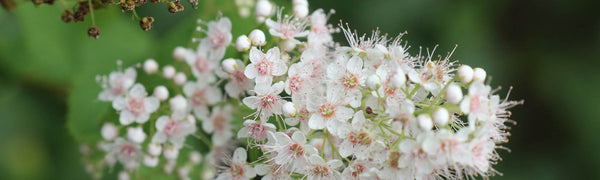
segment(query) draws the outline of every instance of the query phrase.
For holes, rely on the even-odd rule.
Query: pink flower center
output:
[[[354,74],[350,73],[347,72],[343,78],[342,79],[343,85],[348,88],[353,88],[357,86],[358,84],[358,80],[356,76]]]
[[[312,170],[314,175],[320,177],[325,177],[329,176],[329,169],[327,167],[319,165],[320,166],[317,166]]]
[[[367,132],[363,132],[357,133],[353,131],[350,135],[349,138],[350,142],[354,144],[363,145],[367,145],[371,144],[372,140],[369,133]]]
[[[470,110],[471,112],[475,112],[481,108],[482,103],[482,99],[480,95],[477,95],[473,96],[470,100]]]
[[[166,136],[170,137],[174,135],[178,132],[178,122],[176,121],[171,121],[167,123],[164,128],[164,132],[166,135]]]
[[[203,105],[206,101],[206,95],[204,90],[199,90],[195,92],[192,96],[192,102],[196,105]]]
[[[243,166],[239,164],[235,164],[231,166],[230,169],[232,176],[236,179],[243,178],[244,176],[244,172],[245,174]]]
[[[353,166],[351,174],[353,177],[357,177],[365,171],[365,167],[362,165],[355,165],[357,166]]]
[[[252,136],[255,140],[260,140],[265,138],[267,134],[264,127],[260,124],[257,123],[251,126],[250,125],[249,131]]]
[[[204,73],[208,71],[209,69],[209,63],[207,59],[205,58],[199,58],[201,57],[197,58],[194,64],[194,66],[198,72]]]
[[[292,144],[289,148],[289,150],[295,155],[293,156],[299,157],[303,155],[304,155],[304,150],[302,146],[298,144]]]
[[[131,145],[127,144],[126,144],[119,147],[118,152],[119,155],[122,159],[131,160],[135,159],[137,156],[137,151],[135,147]]]
[[[271,64],[268,61],[264,60],[260,62],[257,67],[259,73],[263,75],[267,75],[270,74],[271,69],[270,68]]]
[[[217,114],[213,119],[213,123],[215,130],[221,131],[219,130],[224,130],[227,122],[226,121],[225,117],[221,114]]]
[[[225,41],[226,37],[225,38],[225,33],[221,31],[217,31],[213,33],[212,33],[210,37],[210,41],[214,48],[222,47]]]
[[[144,103],[142,98],[132,98],[129,102],[129,109],[132,113],[133,114],[137,116],[138,115],[144,112]]]
[[[332,104],[328,103],[323,105],[319,108],[319,112],[322,116],[326,117],[329,117],[333,115],[335,110],[335,108]]]
[[[261,98],[261,107],[264,109],[269,109],[274,105],[276,100],[278,99],[272,95],[268,94],[270,95],[267,95]]]
[[[244,82],[247,78],[246,77],[242,71],[237,70],[232,73],[232,79],[234,82],[239,84]]]
[[[296,76],[295,76],[291,78],[290,77],[290,81],[289,86],[292,91],[295,92],[300,89],[302,80],[300,77]]]

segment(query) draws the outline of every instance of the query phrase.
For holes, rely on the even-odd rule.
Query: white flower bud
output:
[[[306,0],[293,0],[292,3],[292,4],[296,6],[301,5],[308,6],[308,1]]]
[[[264,32],[258,29],[254,29],[253,32],[252,30],[249,37],[252,44],[253,45],[257,46],[261,46],[266,44],[266,40]]]
[[[309,10],[307,5],[297,4],[295,5],[294,5],[293,9],[293,13],[298,17],[305,17],[309,14]]]
[[[129,127],[127,130],[127,137],[130,141],[135,143],[140,144],[145,140],[146,136],[146,135],[144,132],[142,127]]]
[[[294,104],[295,103],[290,102],[286,102],[282,107],[283,112],[285,116],[290,117],[296,116],[295,115],[297,110]]]
[[[178,156],[179,153],[179,149],[178,149],[173,146],[169,146],[165,148],[163,154],[164,152],[163,156],[164,154],[165,159],[170,160],[176,160]]]
[[[187,107],[187,100],[181,95],[177,95],[169,100],[169,103],[172,111],[182,111],[186,109]]]
[[[241,52],[242,51],[246,51],[250,48],[251,44],[251,42],[249,38],[245,35],[240,35],[236,40],[236,49]]]
[[[419,127],[423,130],[431,130],[433,127],[433,122],[430,116],[431,115],[425,114],[420,114],[417,118],[418,123]]]
[[[191,151],[189,158],[190,158],[190,162],[195,165],[201,163],[202,159],[202,155],[197,151],[193,151],[192,153]]]
[[[433,119],[433,120],[436,124],[441,125],[443,126],[447,124],[449,120],[449,112],[444,108],[441,107],[437,109],[432,113]]]
[[[460,81],[460,82],[464,83],[468,83],[472,81],[473,77],[473,70],[470,66],[466,65],[462,65],[458,70],[457,73],[458,77]]]
[[[168,160],[166,164],[164,165],[163,169],[166,174],[171,174],[173,171],[175,167],[176,163],[176,162],[172,160]]]
[[[148,144],[148,148],[147,151],[150,155],[155,156],[159,156],[161,154],[162,148],[161,144],[157,142],[152,142]]]
[[[155,167],[157,166],[159,161],[158,157],[156,157],[148,155],[144,155],[143,160],[144,165],[150,167]]]
[[[399,67],[397,70],[391,78],[390,80],[393,87],[398,88],[403,87],[406,81],[406,77],[402,70]]]
[[[237,64],[235,60],[231,58],[227,58],[229,59],[225,59],[222,63],[222,67],[224,71],[228,73],[232,73],[235,72]]]
[[[463,96],[461,88],[457,85],[455,84],[450,84],[446,89],[446,98],[447,102],[453,104],[457,104],[462,100]]]
[[[373,74],[374,75],[370,75],[367,79],[366,86],[373,90],[374,90],[378,88],[378,85],[379,87],[381,83],[381,79],[377,75]]]
[[[168,78],[166,79],[170,79],[174,77],[176,72],[175,68],[173,66],[169,65],[163,68],[163,77]]]
[[[279,44],[279,45],[281,49],[282,50],[288,52],[293,51],[296,46],[296,42],[295,42],[291,39],[286,39],[282,41]]]
[[[146,73],[149,74],[155,73],[158,69],[158,63],[153,59],[149,59],[145,61],[143,65],[143,68]]]
[[[111,123],[106,123],[102,126],[101,133],[102,136],[105,140],[110,141],[111,141],[115,139],[118,135],[118,131],[116,126]]]
[[[184,167],[180,167],[177,171],[179,178],[180,176],[182,180],[189,180],[189,171],[190,171],[188,167],[186,166],[182,166]]]
[[[173,55],[174,59],[180,61],[184,61],[186,58],[187,53],[188,53],[186,49],[183,47],[177,46],[179,47],[176,47],[173,53]]]
[[[486,71],[484,69],[480,68],[474,68],[473,77],[473,81],[478,81],[483,82],[485,80],[486,76]]]
[[[153,94],[155,97],[162,101],[167,100],[169,96],[169,92],[167,88],[166,87],[161,85],[162,86],[159,86],[155,87]]]
[[[182,86],[187,80],[187,78],[185,74],[186,73],[180,72],[178,73],[174,76],[174,83],[177,85]]]
[[[258,16],[267,17],[265,16],[270,16],[271,13],[273,9],[273,5],[267,0],[258,0],[258,2],[256,4],[255,11],[255,15]]]
[[[129,176],[128,172],[124,171],[121,171],[118,175],[118,180],[130,180],[130,174]]]

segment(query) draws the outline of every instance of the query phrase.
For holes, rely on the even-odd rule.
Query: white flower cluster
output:
[[[509,108],[521,103],[500,98],[485,82],[486,70],[465,65],[458,65],[448,57],[433,59],[435,48],[425,56],[408,54],[408,45],[401,43],[401,35],[392,39],[376,31],[370,36],[359,36],[347,27],[333,28],[327,21],[330,15],[319,9],[309,14],[307,0],[293,0],[294,9],[288,16],[279,8],[273,18],[274,6],[266,0],[258,0],[256,4],[256,19],[268,27],[269,40],[262,29],[254,29],[247,35],[240,35],[234,43],[241,57],[225,59],[225,52],[232,42],[231,21],[225,16],[206,24],[205,37],[200,39],[197,49],[176,48],[172,56],[184,66],[179,71],[169,64],[160,70],[155,60],[146,60],[142,69],[148,74],[157,74],[173,82],[168,86],[156,86],[152,95],[147,94],[144,84],[136,83],[136,69],[132,67],[111,73],[108,77],[101,78],[104,89],[98,99],[110,102],[119,114],[118,125],[109,122],[102,127],[101,134],[105,141],[102,147],[106,152],[104,161],[112,167],[118,160],[125,168],[124,177],[138,169],[140,162],[149,167],[157,167],[163,159],[162,168],[170,174],[177,165],[179,178],[188,179],[190,172],[200,168],[204,173],[203,178],[230,179],[252,179],[258,175],[265,179],[425,179],[487,177],[497,173],[491,166],[501,159],[495,150],[508,141]],[[188,136],[198,137],[211,150],[203,155],[194,150],[190,155],[188,164],[176,164],[180,149],[184,148]],[[345,35],[350,46],[339,46],[331,36],[340,29]],[[261,151],[262,156],[249,158],[246,151],[249,147]],[[235,117],[249,107],[253,112]],[[124,127],[127,132],[120,137],[119,133]],[[227,166],[219,169],[214,168],[223,164]],[[206,159],[202,167],[195,167]]]

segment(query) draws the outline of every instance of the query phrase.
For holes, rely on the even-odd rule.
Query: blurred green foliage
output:
[[[525,99],[525,105],[513,109],[513,117],[519,124],[512,129],[511,143],[505,144],[512,152],[500,150],[503,160],[496,168],[504,174],[496,179],[600,179],[600,139],[596,132],[600,127],[600,72],[600,16],[595,8],[600,2],[566,1],[553,0],[541,2],[531,0],[493,1],[378,0],[367,1],[353,0],[330,1],[310,1],[312,8],[336,9],[329,22],[336,25],[341,19],[360,32],[370,33],[375,27],[392,35],[408,31],[404,38],[411,45],[410,53],[418,53],[420,46],[432,48],[439,42],[438,53],[444,54],[459,45],[453,57],[462,63],[485,68],[493,78],[492,86],[503,86],[501,93],[505,93],[511,85],[515,87],[510,99]],[[172,51],[175,46],[189,46],[191,37],[195,34],[196,19],[201,16],[203,20],[214,19],[219,10],[234,21],[233,36],[247,33],[254,25],[253,19],[243,19],[238,16],[232,0],[219,0],[205,7],[201,0],[199,9],[195,10],[185,3],[185,11],[169,15],[164,4],[149,4],[137,9],[139,16],[152,16],[156,19],[153,30],[142,32],[129,13],[121,13],[117,7],[96,11],[96,22],[100,30],[100,38],[96,40],[87,37],[86,30],[92,24],[88,15],[85,22],[64,24],[60,19],[61,9],[57,6],[42,5],[36,8],[29,2],[21,1],[12,12],[0,9],[0,179],[89,179],[80,161],[77,142],[88,142],[98,138],[101,121],[111,109],[109,104],[95,100],[100,89],[95,80],[97,74],[106,74],[117,68],[115,60],[120,59],[126,67],[154,57],[161,65],[172,63]],[[343,36],[337,34],[336,39],[343,42]]]

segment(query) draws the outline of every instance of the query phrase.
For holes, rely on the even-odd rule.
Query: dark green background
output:
[[[510,99],[525,99],[525,105],[514,108],[512,118],[519,123],[511,129],[511,142],[503,145],[511,149],[511,153],[500,150],[503,160],[495,168],[504,174],[494,179],[600,179],[600,135],[600,10],[600,1],[526,0],[487,1],[445,0],[337,0],[333,1],[310,1],[311,11],[317,7],[337,10],[330,20],[334,25],[341,19],[360,32],[368,32],[376,28],[391,35],[409,31],[404,37],[411,46],[410,53],[417,53],[419,46],[432,47],[439,43],[438,53],[444,54],[458,44],[458,48],[453,57],[461,63],[484,68],[493,79],[492,85],[504,87],[499,94],[505,94],[509,86],[515,86]],[[195,11],[185,3],[187,10],[177,14],[168,14],[166,5],[148,4],[138,9],[139,16],[155,16],[155,28],[148,32],[141,31],[129,13],[121,13],[117,7],[96,11],[96,22],[101,31],[100,39],[94,40],[86,37],[86,30],[91,24],[89,15],[84,22],[66,24],[60,21],[60,7],[46,5],[36,8],[29,2],[19,1],[17,8],[10,12],[0,9],[0,179],[89,179],[81,164],[77,141],[88,137],[73,137],[68,127],[79,127],[72,132],[78,134],[98,130],[97,118],[111,106],[89,99],[100,91],[94,80],[95,74],[105,74],[116,68],[115,60],[122,59],[125,65],[131,65],[149,58],[156,58],[161,65],[170,62],[172,49],[178,45],[188,46],[198,16],[213,18],[219,8],[234,21],[234,38],[243,33],[248,33],[250,29],[235,26],[251,27],[252,23],[230,14],[236,10],[231,0],[220,0],[210,8],[202,7]],[[68,125],[67,118],[82,120]],[[337,41],[344,41],[343,36],[337,35]]]

